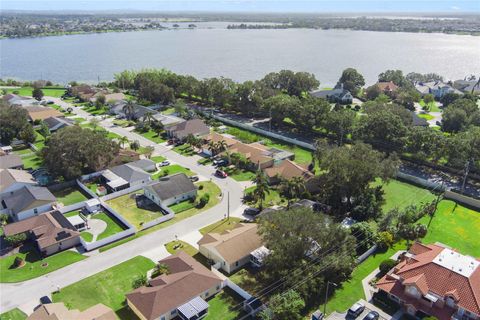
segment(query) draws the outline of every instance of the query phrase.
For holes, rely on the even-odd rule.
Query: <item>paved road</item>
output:
[[[97,273],[134,257],[140,255],[175,239],[175,236],[181,237],[223,218],[227,212],[228,203],[225,194],[230,193],[230,212],[232,216],[241,216],[243,209],[241,201],[244,189],[241,184],[230,178],[220,179],[213,176],[214,168],[210,166],[202,166],[197,164],[194,157],[184,157],[170,150],[167,146],[155,145],[155,155],[161,154],[170,160],[188,168],[202,176],[211,178],[221,189],[224,195],[218,205],[208,210],[163,229],[151,233],[101,253],[94,254],[87,259],[65,267],[41,277],[20,283],[8,284],[0,284],[0,311],[4,312],[24,304],[28,304],[35,300],[56,290],[59,285],[61,288]],[[138,140],[142,146],[153,145],[153,142],[135,133],[119,127],[113,126],[111,119],[106,119],[100,123],[105,129],[127,137],[132,140]],[[74,107],[74,113],[86,119],[92,119],[91,115],[79,108]],[[70,104],[55,98],[47,97],[46,98],[65,108]]]

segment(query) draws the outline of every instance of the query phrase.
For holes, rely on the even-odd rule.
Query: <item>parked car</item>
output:
[[[365,309],[365,305],[362,304],[358,302],[356,303],[350,307],[350,308],[347,312],[347,316],[351,318],[357,318]]]
[[[190,179],[192,182],[196,182],[199,181],[199,177],[197,176],[191,176]]]
[[[170,138],[167,142],[168,145],[170,145],[174,144],[174,141],[171,139]]]
[[[214,161],[213,159],[213,164],[216,166],[225,166],[227,163],[228,162],[224,159],[215,159]]]
[[[166,160],[159,163],[160,168],[161,167],[167,166],[170,165],[170,161]]]
[[[40,299],[40,303],[43,304],[48,304],[52,303],[51,299],[47,296],[42,296]]]
[[[249,207],[245,209],[244,212],[245,215],[254,216],[258,215],[261,212],[260,209],[251,207]]]
[[[365,320],[378,320],[379,318],[379,313],[375,311],[371,311],[362,319]]]
[[[50,104],[54,104],[54,101],[49,100],[48,102],[47,100],[47,104],[52,105]]]
[[[222,178],[226,178],[228,176],[227,173],[221,170],[217,169],[215,172],[215,176]]]

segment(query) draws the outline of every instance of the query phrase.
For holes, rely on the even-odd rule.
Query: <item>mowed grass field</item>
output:
[[[419,205],[423,203],[428,203],[435,199],[436,196],[428,190],[397,180],[390,180],[389,182],[383,185],[384,196],[385,202],[382,208],[384,212],[397,208],[402,209],[412,204]],[[379,182],[374,183],[378,184]]]
[[[48,87],[40,89],[44,92],[44,96],[56,97],[60,97],[65,94],[66,89],[59,87]],[[18,92],[17,94],[21,96],[25,96],[30,97],[32,96],[33,87],[23,87],[19,88],[10,88],[6,89],[7,93],[11,93]]]
[[[120,264],[101,272],[63,288],[59,292],[52,294],[53,302],[64,302],[69,309],[78,309],[82,311],[98,303],[102,303],[111,308],[116,312],[120,319],[137,319],[126,306],[124,303],[126,294],[133,290],[132,283],[136,278],[147,273],[148,270],[152,269],[155,265],[151,260],[141,256],[138,256]]]

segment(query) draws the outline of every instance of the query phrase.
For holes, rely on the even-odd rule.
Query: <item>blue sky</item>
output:
[[[202,0],[141,0],[137,1],[131,0],[7,0],[0,0],[0,6],[2,10],[102,10],[132,10],[165,11],[224,11],[247,12],[364,12],[439,12],[454,13],[461,12],[480,13],[480,0],[462,0],[458,1],[446,0],[320,0],[299,1],[283,0],[212,0],[208,1]]]

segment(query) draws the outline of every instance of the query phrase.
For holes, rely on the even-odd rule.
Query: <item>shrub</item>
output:
[[[204,186],[203,185],[199,185],[198,190],[203,190]]]
[[[208,193],[206,193],[200,197],[199,201],[199,205],[197,206],[202,207],[203,207],[208,203],[210,199],[210,194]]]
[[[140,287],[145,286],[149,283],[148,282],[146,275],[141,275],[133,280],[132,284],[132,288],[135,289],[139,288]]]
[[[392,259],[387,259],[383,261],[382,261],[379,267],[381,276],[385,275],[388,271],[392,269],[397,263],[398,262]]]
[[[14,261],[12,265],[13,268],[18,268],[24,265],[25,263],[24,259],[20,257],[17,256],[14,260]]]
[[[393,236],[390,232],[386,231],[384,231],[379,233],[378,232],[378,237],[377,244],[380,250],[384,251],[393,246],[394,242]]]
[[[4,225],[7,223],[9,216],[6,214],[0,214],[0,222],[3,226]]]
[[[14,235],[6,237],[5,236],[5,240],[12,246],[15,246],[23,242],[27,239],[27,235],[25,233],[21,233],[21,234]]]

